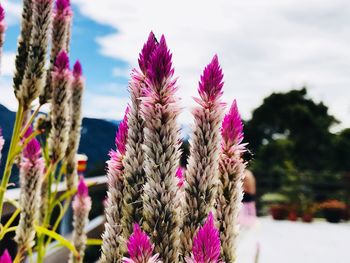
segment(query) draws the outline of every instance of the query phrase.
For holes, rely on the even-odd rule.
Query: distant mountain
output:
[[[110,149],[115,148],[114,140],[119,122],[115,121],[112,122],[100,119],[84,118],[83,121],[82,134],[80,146],[78,152],[88,155],[87,175],[92,176],[96,176],[104,173],[105,167],[105,162],[108,158],[108,153]],[[0,166],[0,178],[3,173],[3,169],[9,146],[13,126],[15,119],[15,113],[7,109],[7,108],[0,104],[0,127],[2,128],[4,137],[6,141],[3,153],[3,159]],[[17,178],[15,174],[13,177],[14,182],[17,182]]]

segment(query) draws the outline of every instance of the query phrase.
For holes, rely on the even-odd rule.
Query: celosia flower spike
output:
[[[115,142],[117,150],[121,153],[119,154],[125,155],[126,151],[126,147],[128,131],[128,121],[129,105],[126,109],[122,122],[120,122],[117,134],[116,135]]]
[[[204,225],[200,228],[198,232],[194,238],[193,243],[192,258],[186,258],[186,263],[216,263],[220,262],[220,240],[219,233],[218,229],[214,226],[214,218],[212,213],[210,213]]]
[[[116,143],[117,149],[116,151],[112,150],[110,153],[110,158],[107,162],[107,172],[108,186],[107,199],[105,213],[106,215],[105,230],[102,236],[102,253],[99,261],[100,263],[119,262],[121,258],[120,244],[121,242],[121,227],[120,225],[123,196],[124,180],[123,176],[124,174],[124,168],[123,161],[125,154],[125,142],[127,141],[128,127],[128,107],[123,120],[120,124],[116,137]],[[122,133],[126,137],[122,138]]]
[[[69,58],[67,54],[63,49],[58,55],[55,61],[55,65],[54,63],[55,69],[56,71],[61,72],[65,70],[69,69]]]
[[[0,263],[12,263],[12,260],[10,255],[7,249],[3,252],[3,253],[1,257],[0,258]]]
[[[75,257],[71,252],[69,263],[82,263],[84,257],[87,237],[85,229],[88,223],[88,216],[91,209],[91,199],[88,194],[88,187],[82,175],[80,179],[77,190],[77,194],[75,196],[72,204],[73,210],[73,243],[75,248],[79,254],[79,257]]]
[[[5,16],[5,12],[3,7],[0,3],[0,23],[4,21]]]
[[[4,32],[6,27],[5,24],[5,13],[4,9],[0,3],[0,48],[2,48],[4,41]]]
[[[231,107],[229,111],[225,116],[222,124],[221,133],[224,141],[232,145],[237,145],[241,143],[243,139],[244,135],[243,132],[243,123],[240,116],[238,109],[236,100],[234,100]]]
[[[78,78],[82,76],[83,72],[82,73],[82,68],[81,64],[79,60],[77,60],[74,65],[73,68],[73,74],[74,78]]]
[[[157,48],[158,42],[153,32],[150,32],[147,42],[144,45],[139,56],[138,62],[141,70],[145,75],[149,66],[151,56],[156,48]]]
[[[172,55],[168,49],[164,35],[162,35],[159,44],[150,57],[149,66],[147,71],[147,75],[154,89],[159,89],[163,85],[165,81],[173,75],[174,71],[172,67]]]
[[[198,91],[200,97],[194,99],[198,104],[193,111],[194,121],[190,142],[190,154],[186,174],[185,202],[184,213],[185,214],[182,240],[183,252],[186,257],[192,249],[193,238],[196,231],[201,225],[207,217],[209,212],[213,210],[217,196],[219,180],[218,167],[218,163],[220,151],[220,140],[221,142],[220,129],[224,113],[224,104],[221,99],[222,95],[223,79],[223,74],[216,55],[205,68],[200,78]]]
[[[44,166],[44,162],[42,158],[40,158],[41,151],[39,142],[34,137],[25,147],[20,165],[20,197],[19,204],[22,209],[20,214],[20,218],[16,233],[15,240],[17,243],[20,251],[25,252],[31,249],[35,243],[35,232],[34,223],[38,221],[39,219],[40,192],[42,186]],[[25,134],[25,138],[27,138],[32,134],[32,130],[30,127]]]
[[[222,88],[224,83],[223,82],[223,75],[221,67],[220,67],[217,55],[215,55],[212,60],[210,64],[206,66],[202,75],[199,82],[199,86],[198,91],[201,98],[204,102],[212,102],[216,100],[220,97],[221,97],[223,93]]]
[[[221,151],[219,162],[219,174],[220,184],[219,184],[216,210],[216,214],[221,233],[221,257],[226,262],[236,262],[237,255],[236,257],[237,240],[239,228],[237,221],[243,194],[243,190],[242,186],[243,182],[244,172],[246,164],[241,156],[245,149],[246,144],[242,143],[243,139],[243,124],[238,109],[236,101],[233,101],[231,108],[224,118],[222,125],[221,134],[222,134]]]

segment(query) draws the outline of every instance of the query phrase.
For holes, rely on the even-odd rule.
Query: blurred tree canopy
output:
[[[286,187],[291,182],[285,178],[298,175],[303,176],[308,175],[309,188],[315,193],[323,198],[328,198],[330,194],[316,193],[326,184],[328,188],[339,190],[336,185],[341,184],[339,174],[350,170],[350,129],[346,129],[337,134],[331,133],[330,128],[338,122],[335,117],[328,113],[328,107],[321,102],[317,103],[307,96],[307,88],[293,90],[283,93],[273,93],[264,99],[262,104],[253,111],[252,118],[245,123],[245,137],[255,157],[251,167],[256,176],[260,193],[274,192]],[[293,171],[293,176],[288,172]],[[305,182],[295,179],[296,181]]]

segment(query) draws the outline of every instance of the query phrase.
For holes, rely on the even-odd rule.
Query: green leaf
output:
[[[77,257],[79,256],[79,254],[72,243],[70,242],[62,236],[55,232],[47,229],[43,227],[39,226],[35,226],[35,229],[38,233],[47,235],[48,236],[60,243],[61,245],[66,247],[67,248]]]

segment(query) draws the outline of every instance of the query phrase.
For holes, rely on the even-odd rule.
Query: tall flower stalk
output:
[[[182,244],[185,254],[192,250],[192,241],[196,231],[207,217],[210,211],[214,209],[218,185],[218,164],[220,149],[220,128],[224,112],[224,105],[221,100],[223,83],[223,75],[216,54],[209,65],[205,68],[200,80],[198,90],[200,97],[194,99],[199,105],[193,110],[194,122],[192,136],[190,142],[190,155],[186,175],[187,186],[186,187],[186,202],[184,214],[184,220],[182,240]]]
[[[77,173],[77,165],[76,154],[79,146],[81,133],[82,117],[82,111],[81,113],[82,105],[82,99],[84,88],[84,79],[82,75],[82,69],[81,65],[79,61],[74,64],[73,71],[73,80],[71,86],[71,97],[69,105],[70,109],[70,116],[71,116],[69,136],[65,159],[66,163],[66,175],[67,189],[70,190],[74,189],[78,178]]]
[[[43,178],[44,162],[40,156],[41,154],[41,150],[39,142],[34,138],[28,143],[23,152],[23,156],[20,165],[20,195],[19,204],[21,208],[20,219],[16,231],[15,241],[17,242],[20,253],[22,254],[31,249],[35,243],[35,231],[34,224],[38,222],[39,216],[40,192]],[[33,133],[30,127],[25,136],[27,138]]]
[[[52,98],[53,88],[52,71],[53,73],[57,55],[64,49],[67,53],[68,48],[67,43],[68,45],[67,38],[69,33],[68,30],[70,27],[72,16],[72,12],[70,2],[69,0],[57,0],[54,11],[54,15],[52,25],[52,35],[51,33],[52,40],[50,58],[50,65],[47,71],[45,88],[42,91],[40,95],[40,104],[42,105],[48,102]]]
[[[120,262],[121,258],[120,248],[121,244],[121,227],[120,223],[121,217],[121,207],[123,198],[123,194],[124,182],[123,184],[124,168],[123,161],[126,151],[126,145],[128,130],[128,116],[129,108],[127,108],[123,121],[119,125],[115,140],[117,151],[110,151],[110,159],[107,163],[108,190],[107,195],[107,202],[105,212],[106,217],[105,230],[102,236],[103,243],[102,244],[102,253],[99,263],[113,263]]]
[[[145,121],[144,138],[144,152],[145,156],[144,167],[147,181],[144,188],[143,199],[143,209],[144,229],[150,234],[152,242],[155,244],[155,252],[159,254],[162,261],[166,263],[175,262],[179,262],[180,226],[179,206],[177,202],[177,180],[175,176],[180,157],[180,129],[176,121],[180,112],[179,101],[175,94],[177,90],[176,81],[173,77],[174,71],[172,67],[171,55],[166,43],[164,36],[162,36],[159,44],[152,54],[149,63],[144,94],[141,105],[141,114]]]
[[[53,0],[34,0],[33,24],[37,25],[33,27],[31,39],[27,64],[24,74],[24,76],[20,90],[21,93],[20,102],[24,107],[25,110],[30,108],[31,102],[38,97],[44,85],[45,71],[45,67],[46,53],[48,45],[48,31],[51,25],[51,21],[52,5]]]
[[[20,89],[24,75],[27,64],[27,59],[28,61],[30,43],[33,25],[33,0],[24,0],[23,3],[21,26],[20,36],[18,40],[18,47],[15,62],[15,70],[13,80],[14,88],[14,92],[16,97],[20,102],[22,95]]]
[[[238,216],[243,193],[242,187],[244,171],[246,165],[241,155],[245,150],[245,144],[242,144],[243,138],[243,124],[238,110],[236,101],[234,101],[229,111],[225,116],[222,124],[222,128],[221,132],[222,136],[221,153],[219,163],[220,179],[219,192],[217,202],[217,217],[220,228],[220,235],[222,246],[221,253],[222,257],[225,262],[236,262],[236,257],[237,239],[239,226],[238,225]]]
[[[151,55],[157,46],[157,41],[153,33],[151,32],[146,43],[144,45],[139,57],[139,64],[141,72],[135,69],[132,71],[131,78],[129,85],[129,89],[131,100],[130,111],[128,117],[128,138],[126,147],[127,149],[123,163],[125,168],[124,173],[124,189],[123,193],[124,197],[122,205],[122,222],[121,220],[123,235],[126,239],[129,237],[133,230],[133,224],[136,223],[141,224],[143,207],[142,198],[143,187],[145,182],[145,174],[143,166],[144,159],[144,155],[142,147],[144,135],[144,121],[141,116],[140,111],[140,98],[145,85],[145,79]]]
[[[82,263],[84,258],[85,251],[87,238],[86,231],[85,229],[88,223],[88,216],[91,209],[91,199],[88,192],[88,188],[82,176],[78,184],[77,193],[75,196],[72,204],[73,210],[73,243],[79,255],[75,257],[71,252],[70,257],[70,263]]]
[[[158,259],[158,254],[153,255],[154,245],[152,245],[150,240],[146,233],[142,231],[139,225],[138,224],[134,224],[133,232],[130,236],[127,245],[129,257],[124,257],[122,260],[123,263],[161,263]]]
[[[199,230],[195,236],[193,242],[192,257],[186,257],[186,263],[217,263],[221,262],[220,257],[220,242],[219,233],[218,229],[214,226],[214,215],[210,212],[206,221],[204,225]]]

